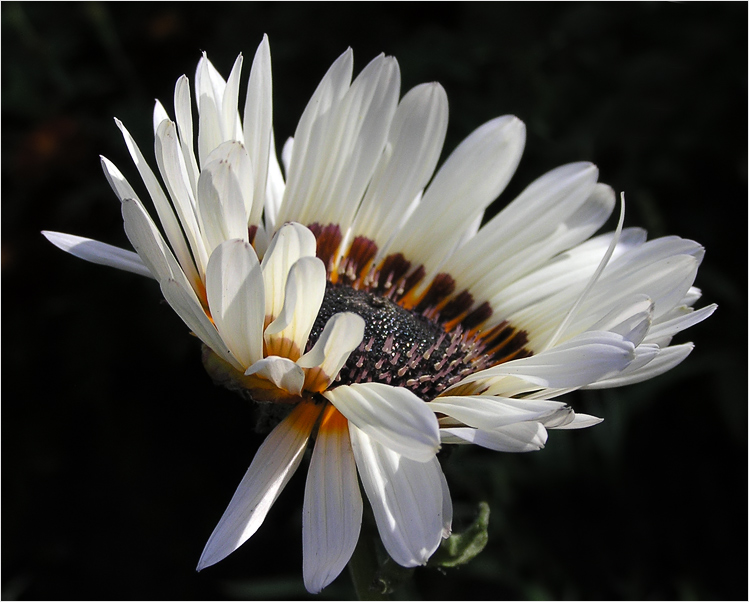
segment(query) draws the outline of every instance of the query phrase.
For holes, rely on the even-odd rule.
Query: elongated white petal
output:
[[[202,554],[197,569],[201,570],[218,562],[227,556],[253,535],[262,523],[270,508],[300,464],[312,429],[319,415],[320,407],[308,402],[304,402],[297,405],[290,415],[271,432],[260,447],[221,519],[210,537]]]
[[[43,235],[55,246],[75,256],[90,262],[115,268],[152,278],[156,278],[145,265],[137,253],[87,238],[68,234],[50,231],[42,231]]]
[[[276,161],[274,170],[277,166],[272,131],[272,83],[270,46],[266,35],[258,47],[252,63],[244,109],[243,128],[245,143],[252,163],[254,187],[252,210],[249,215],[249,225],[258,225],[262,214],[269,174],[269,161]]]
[[[453,507],[451,496],[446,478],[442,470],[440,470],[439,473],[441,478],[442,490],[442,499],[443,503],[442,510],[443,529],[442,536],[444,540],[451,535],[452,531]]]
[[[196,202],[191,187],[184,160],[177,138],[175,123],[168,121],[163,121],[158,129],[155,141],[155,153],[158,166],[166,185],[198,268],[199,273],[204,274],[208,256],[204,241],[201,236],[195,212],[196,208]]]
[[[462,441],[482,446],[496,451],[516,453],[523,453],[543,449],[548,436],[545,428],[540,422],[523,422],[502,427],[492,430],[481,430],[467,427],[447,428],[441,429],[443,443],[456,443]]]
[[[445,414],[454,418],[469,426],[486,430],[500,427],[519,422],[538,421],[546,417],[550,417],[565,408],[565,404],[553,401],[504,398],[489,396],[446,396],[437,398],[427,405],[433,412]]]
[[[294,263],[301,257],[314,257],[316,252],[316,239],[314,235],[308,228],[296,223],[290,223],[284,225],[272,240],[261,263],[265,280],[266,302],[266,317],[274,319],[279,315],[283,307],[288,273]]]
[[[335,112],[331,114],[331,122],[324,133],[323,151],[321,156],[308,155],[308,159],[314,159],[314,163],[308,163],[308,168],[313,170],[310,188],[305,191],[307,199],[297,219],[303,223],[338,223],[344,232],[349,226],[359,202],[363,195],[384,147],[393,115],[396,109],[400,85],[400,75],[397,62],[393,57],[379,56],[370,62],[351,85]]]
[[[163,295],[172,308],[182,319],[191,331],[225,361],[230,364],[236,369],[241,371],[243,368],[232,354],[207,315],[192,289],[172,279],[167,279],[160,282]]]
[[[197,195],[197,185],[199,170],[193,147],[194,142],[193,135],[193,124],[189,81],[187,77],[183,75],[176,81],[174,96],[175,120],[177,125],[180,142],[180,146],[184,157],[186,168],[191,186],[194,195]]]
[[[206,272],[206,287],[208,303],[216,327],[222,338],[242,366],[248,367],[263,358],[263,329],[265,313],[265,297],[263,277],[259,262],[251,245],[242,240],[230,240],[218,246],[209,260]]]
[[[559,257],[559,253],[564,252],[588,238],[602,226],[610,216],[615,206],[616,200],[613,190],[604,184],[595,184],[593,191],[581,205],[568,202],[564,203],[569,213],[560,215],[560,221],[554,225],[547,222],[541,231],[542,237],[529,237],[533,242],[528,241],[518,249],[505,248],[505,255],[499,255],[487,248],[484,253],[476,256],[475,264],[483,266],[483,273],[473,270],[477,277],[473,285],[478,290],[493,300],[513,283],[540,268],[550,261],[556,261]],[[566,285],[570,286],[571,280],[567,280]],[[533,232],[538,227],[534,223]],[[462,274],[459,268],[455,273]]]
[[[366,236],[382,246],[387,242],[400,223],[406,208],[425,186],[432,175],[440,155],[447,128],[448,103],[444,89],[437,83],[419,85],[408,92],[401,101],[395,113],[389,133],[388,142],[357,215],[353,230],[357,235]]]
[[[603,419],[591,415],[575,413],[574,420],[566,424],[560,426],[552,427],[547,426],[547,428],[572,430],[592,427],[603,422]]]
[[[208,59],[205,51],[196,69],[195,82],[195,93],[199,116],[198,141],[198,151],[201,168],[205,165],[208,155],[223,142],[229,139],[224,134],[224,122],[222,114],[224,92],[226,88],[226,82]]]
[[[301,395],[303,385],[305,378],[304,371],[292,361],[284,357],[274,356],[269,356],[256,362],[244,372],[245,376],[256,375],[269,381],[279,388],[289,392],[293,395]]]
[[[379,383],[362,383],[336,387],[323,394],[345,417],[375,441],[405,457],[418,462],[429,462],[439,449],[439,431],[437,419],[426,403],[410,391],[401,387],[394,387]]]
[[[278,217],[278,222],[298,221],[308,200],[307,192],[314,188],[314,179],[319,177],[318,170],[311,166],[323,158],[324,133],[330,131],[330,125],[343,97],[349,88],[353,67],[353,52],[348,48],[331,66],[313,94],[304,111],[294,134],[293,152],[290,161],[290,168],[287,172],[285,195]]]
[[[627,296],[637,293],[647,295],[653,302],[653,320],[658,319],[679,304],[693,283],[697,273],[698,264],[696,258],[686,255],[681,255],[668,259],[664,259],[645,269],[601,282],[599,286],[594,287],[589,298],[585,300],[574,320],[570,323],[568,332],[578,332],[586,328],[603,313],[609,310]]]
[[[632,297],[624,300],[616,306],[605,316],[591,327],[592,330],[605,330],[617,333],[637,346],[641,343],[647,334],[651,324],[654,305],[651,299],[645,295],[633,295]]]
[[[199,176],[197,206],[201,232],[206,242],[206,246],[209,253],[221,243],[230,239],[240,239],[248,241],[248,217],[252,202],[252,180],[250,159],[242,144],[236,141],[230,141],[224,143],[212,152]]]
[[[466,287],[478,286],[478,280],[504,281],[497,286],[498,290],[507,285],[507,267],[499,268],[504,264],[511,264],[511,270],[517,270],[518,266],[513,260],[534,244],[547,244],[551,235],[581,206],[593,189],[598,175],[598,169],[591,163],[574,163],[557,168],[534,181],[523,192],[495,217],[486,224],[470,242],[461,248],[461,252],[451,257],[444,268],[449,273],[459,275],[461,284]],[[491,296],[492,291],[487,291],[487,296]],[[553,254],[553,250],[546,257]]]
[[[649,343],[655,343],[662,347],[667,346],[670,342],[671,338],[683,330],[699,323],[708,318],[717,308],[717,304],[712,304],[698,310],[693,310],[691,308],[684,306],[663,317],[662,321],[655,323],[648,332],[645,340]]]
[[[146,162],[139,148],[128,131],[120,121],[115,119],[116,124],[120,130],[133,160],[153,202],[159,219],[169,242],[184,271],[195,289],[199,289],[201,280],[193,258],[184,236],[179,222],[162,188],[151,169]],[[119,196],[118,186],[114,183],[125,179],[112,163],[102,157],[102,164],[106,177]],[[137,199],[137,197],[120,196],[121,201],[125,198],[132,198]]]
[[[634,345],[616,333],[596,331],[583,333],[571,340],[533,356],[508,362],[473,374],[465,378],[462,383],[472,382],[505,375],[516,376],[543,387],[556,388],[568,388],[581,387],[621,371],[635,358]]]
[[[229,141],[235,141],[244,142],[238,111],[238,97],[241,69],[243,62],[243,58],[241,54],[237,58],[227,79],[226,84],[221,100],[221,121],[223,138],[222,142]]]
[[[489,301],[495,312],[487,325],[492,325],[561,291],[580,291],[593,274],[613,237],[613,233],[609,233],[594,238],[549,260],[544,266],[538,268],[497,292]],[[623,229],[613,255],[612,262],[619,256],[644,243],[646,238],[646,232],[636,228]]]
[[[351,353],[361,344],[364,333],[365,322],[359,315],[349,312],[337,313],[329,319],[312,349],[297,360],[299,366],[307,369],[305,388],[309,391],[323,391],[334,381]]]
[[[305,587],[310,593],[317,593],[334,580],[346,566],[353,553],[359,537],[363,506],[349,434],[348,423],[332,406],[328,406],[319,425],[306,483],[303,512],[303,572]]]
[[[276,154],[276,147],[273,133],[272,132],[267,178],[267,182],[264,197],[254,197],[254,203],[258,204],[262,203],[263,198],[265,202],[263,208],[263,220],[266,237],[270,237],[276,231],[277,217],[283,197],[285,189],[285,183]]]
[[[507,116],[490,121],[473,132],[450,156],[434,177],[421,202],[390,245],[389,252],[401,252],[412,260],[424,264],[428,273],[435,269],[445,258],[446,254],[454,248],[464,232],[474,220],[503,190],[517,167],[525,143],[525,128],[523,123],[515,117]]]
[[[115,165],[105,157],[100,156],[100,160],[105,177],[121,203],[125,199],[133,199],[140,200],[132,187],[123,175]]]
[[[293,264],[289,272],[285,289],[284,305],[277,318],[265,328],[265,337],[268,353],[287,357],[295,361],[302,355],[324,297],[326,288],[326,271],[323,263],[318,257],[302,257]]]
[[[147,212],[139,201],[131,199],[125,199],[121,205],[125,231],[131,243],[148,269],[160,282],[166,279],[175,279],[183,286],[188,287],[190,286],[184,273]]]
[[[443,532],[443,485],[439,463],[436,458],[425,462],[411,460],[380,444],[350,423],[351,442],[362,484],[372,507],[379,533],[384,546],[393,560],[402,566],[411,567],[425,564],[440,544]]]
[[[169,116],[166,111],[162,104],[159,100],[156,100],[155,103],[153,115],[153,123],[154,133],[155,133],[162,121],[169,120]]]
[[[598,389],[618,387],[638,383],[658,376],[670,370],[678,365],[690,354],[694,347],[693,343],[684,343],[686,344],[671,346],[660,350],[654,358],[641,368],[632,372],[624,371],[620,374],[590,384],[584,389]]]

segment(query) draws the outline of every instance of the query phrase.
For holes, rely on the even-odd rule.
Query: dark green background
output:
[[[290,136],[311,92],[331,62],[349,45],[355,50],[357,71],[382,50],[399,58],[404,90],[424,81],[441,81],[451,101],[447,151],[476,127],[499,114],[514,113],[528,124],[527,152],[499,208],[537,176],[562,163],[588,159],[600,165],[601,179],[628,195],[627,225],[645,226],[653,236],[676,234],[701,241],[708,251],[696,283],[704,289],[703,304],[720,303],[716,315],[677,340],[697,342],[695,352],[682,366],[657,380],[625,389],[572,396],[575,407],[607,419],[593,430],[552,433],[545,451],[526,455],[500,454],[477,448],[460,448],[446,468],[456,505],[470,508],[480,500],[490,501],[492,511],[490,547],[473,563],[445,574],[419,569],[409,596],[426,599],[747,599],[746,263],[747,5],[743,3],[536,4],[472,3],[2,3],[2,188],[3,380],[2,599],[277,599],[306,597],[301,580],[301,506],[305,469],[294,478],[257,534],[226,561],[197,575],[194,569],[204,544],[262,439],[252,431],[250,406],[230,393],[214,387],[200,365],[198,343],[165,303],[153,281],[80,261],[56,250],[38,234],[42,228],[70,232],[126,246],[118,204],[99,169],[99,153],[114,161],[140,192],[141,184],[111,117],[120,117],[150,156],[152,99],[159,97],[171,112],[174,81],[184,72],[192,79],[202,49],[226,76],[238,52],[245,54],[244,87],[252,56],[264,32],[269,33],[273,58],[275,125],[279,142]],[[317,599],[350,598],[353,594],[345,574]]]

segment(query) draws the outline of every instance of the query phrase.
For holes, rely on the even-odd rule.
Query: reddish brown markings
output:
[[[318,223],[314,223],[307,226],[315,236],[317,240],[317,255],[324,263],[329,273],[332,269],[334,260],[342,239],[340,227],[336,224],[329,224],[323,227]]]
[[[405,276],[412,264],[400,253],[396,254],[388,255],[380,264],[373,287],[373,291],[385,296],[395,284],[397,284],[403,276]]]
[[[420,312],[424,312],[437,306],[450,295],[455,291],[455,280],[448,273],[438,273],[435,277],[422,297],[414,310]]]
[[[372,240],[362,236],[357,236],[350,245],[349,249],[338,270],[340,276],[352,283],[364,276],[363,272],[368,266],[373,259],[378,249],[377,245]]]
[[[461,321],[461,324],[468,330],[475,328],[492,316],[493,311],[489,303],[486,301],[474,309]]]
[[[467,312],[473,303],[473,297],[467,290],[463,290],[462,292],[455,296],[446,303],[440,312],[440,322],[445,323],[449,322],[458,319]]]

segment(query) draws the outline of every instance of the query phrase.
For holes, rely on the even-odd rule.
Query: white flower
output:
[[[645,231],[622,228],[623,208],[616,232],[591,238],[613,213],[616,199],[610,187],[597,183],[598,170],[590,163],[567,164],[544,175],[479,230],[485,208],[502,192],[520,160],[526,138],[523,122],[509,115],[483,124],[454,151],[435,174],[447,127],[447,98],[439,84],[419,85],[400,98],[400,68],[393,57],[378,56],[352,82],[353,56],[349,49],[333,64],[308,103],[293,138],[283,146],[284,180],[277,160],[272,126],[270,52],[266,37],[254,56],[242,118],[237,108],[241,55],[225,81],[204,55],[198,64],[194,93],[199,117],[194,138],[189,81],[183,76],[175,85],[174,122],[158,101],[154,113],[155,153],[163,188],[125,127],[117,122],[158,215],[159,229],[119,169],[102,157],[104,172],[121,201],[126,233],[137,253],[67,234],[44,232],[55,245],[81,258],[156,278],[171,306],[206,346],[205,365],[215,378],[258,401],[285,405],[290,411],[264,441],[202,554],[199,569],[217,563],[251,537],[299,464],[311,438],[315,439],[303,508],[304,584],[315,593],[335,579],[350,559],[359,536],[363,507],[358,478],[371,504],[383,544],[394,560],[405,567],[424,564],[450,532],[452,513],[449,491],[436,455],[441,443],[475,443],[495,450],[518,452],[542,448],[549,429],[583,428],[601,421],[575,412],[556,397],[575,389],[619,386],[651,378],[674,367],[690,353],[692,344],[669,345],[674,334],[708,317],[716,306],[692,309],[701,294],[692,286],[704,251],[697,243],[674,237],[646,241]]]

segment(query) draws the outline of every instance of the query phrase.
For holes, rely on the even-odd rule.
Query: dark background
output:
[[[185,72],[191,80],[202,49],[226,77],[238,52],[244,53],[243,87],[261,34],[269,33],[273,60],[275,127],[279,145],[289,136],[320,77],[347,45],[354,48],[357,72],[381,50],[399,58],[404,91],[423,81],[441,81],[451,101],[447,151],[476,127],[499,114],[514,113],[528,124],[527,152],[499,208],[535,178],[561,163],[588,159],[600,165],[601,179],[628,196],[627,225],[647,227],[652,236],[676,234],[700,241],[708,250],[696,283],[705,291],[700,306],[716,301],[721,307],[711,319],[676,339],[697,344],[686,363],[659,379],[629,388],[571,396],[575,408],[604,417],[604,424],[582,432],[552,431],[546,450],[522,456],[465,447],[454,452],[446,472],[459,511],[487,499],[492,509],[489,547],[473,563],[445,574],[419,569],[408,596],[426,599],[747,599],[747,460],[746,329],[747,7],[746,3],[528,4],[482,3],[2,3],[2,444],[2,599],[278,599],[307,597],[301,582],[301,508],[305,469],[299,470],[256,536],[224,562],[199,574],[194,571],[198,556],[262,439],[253,432],[249,404],[212,384],[200,365],[199,346],[161,298],[155,282],[78,260],[53,248],[39,233],[42,228],[75,233],[127,247],[117,201],[100,171],[98,154],[109,157],[146,197],[112,117],[121,118],[150,159],[153,98],[160,98],[171,113],[174,81]],[[353,593],[346,573],[317,599],[351,598]]]

